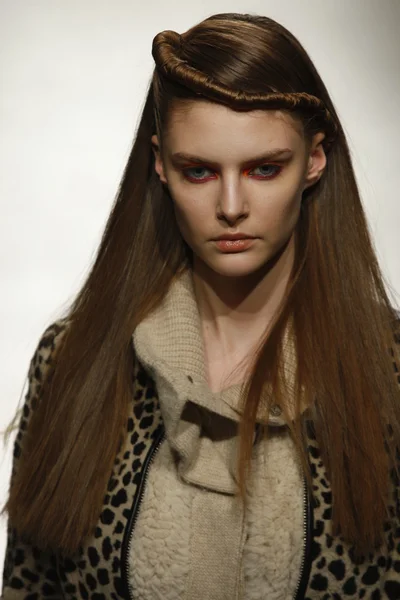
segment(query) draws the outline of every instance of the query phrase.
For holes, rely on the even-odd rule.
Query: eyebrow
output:
[[[289,148],[274,148],[243,162],[241,166],[247,166],[256,163],[266,162],[272,159],[290,159],[293,155],[293,151]],[[179,152],[172,154],[171,159],[173,163],[177,164],[188,163],[186,162],[193,163],[206,164],[219,167],[221,165],[217,162],[208,160],[199,156],[182,152]]]

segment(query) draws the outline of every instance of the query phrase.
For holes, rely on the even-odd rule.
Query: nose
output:
[[[216,210],[218,219],[222,220],[226,220],[229,224],[233,224],[247,216],[249,212],[249,208],[248,203],[245,198],[245,195],[240,188],[238,180],[234,182],[230,181],[231,182],[222,182]]]

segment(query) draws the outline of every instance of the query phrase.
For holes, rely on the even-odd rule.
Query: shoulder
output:
[[[68,318],[63,318],[55,321],[46,328],[40,337],[36,348],[34,356],[37,355],[38,359],[40,356],[48,358],[53,355],[54,351],[58,346],[68,328],[70,321]]]
[[[68,318],[61,318],[48,325],[39,338],[29,365],[28,374],[28,385],[22,408],[18,409],[10,426],[8,431],[12,431],[16,428],[18,429],[16,438],[14,444],[14,459],[20,458],[22,444],[25,433],[28,428],[29,419],[32,413],[37,407],[42,388],[44,383],[51,374],[51,367],[53,366],[55,357],[66,332],[70,322]]]
[[[41,387],[50,368],[54,364],[54,359],[70,323],[67,317],[55,321],[48,326],[41,335],[37,344],[29,366],[28,379],[28,383],[29,387],[26,401],[32,403],[37,388]]]

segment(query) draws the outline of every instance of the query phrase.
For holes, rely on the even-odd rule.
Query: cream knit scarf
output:
[[[191,271],[187,270],[174,281],[160,306],[138,325],[133,335],[135,351],[140,361],[155,380],[168,442],[176,458],[176,467],[180,480],[186,484],[197,486],[203,491],[194,497],[192,535],[192,573],[186,598],[193,600],[204,598],[217,598],[215,590],[224,589],[221,598],[237,599],[241,596],[240,564],[244,542],[244,516],[242,504],[236,496],[238,487],[236,474],[238,442],[237,427],[240,416],[238,405],[241,385],[234,385],[218,393],[212,393],[206,381],[201,324],[194,291]],[[289,393],[296,366],[295,355],[287,335],[284,365]],[[260,413],[257,418],[258,422],[282,425],[282,419]]]

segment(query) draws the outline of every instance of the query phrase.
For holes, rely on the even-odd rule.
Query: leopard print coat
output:
[[[154,382],[141,365],[136,364],[134,374],[134,391],[130,414],[127,420],[125,442],[116,457],[99,519],[93,535],[87,539],[76,555],[67,557],[43,551],[22,541],[16,530],[8,523],[8,537],[3,576],[2,599],[7,600],[38,600],[42,598],[73,600],[137,599],[129,587],[128,566],[129,547],[152,458],[166,437]],[[304,542],[302,567],[295,600],[339,600],[347,598],[400,600],[400,495],[397,481],[390,510],[391,520],[385,528],[387,548],[371,554],[361,562],[354,559],[353,549],[340,538],[333,536],[331,519],[332,499],[329,483],[313,431],[312,422],[307,421],[308,450],[313,479],[314,501],[305,491],[304,498]],[[40,340],[30,364],[28,379],[29,383],[19,429],[14,445],[13,474],[17,468],[30,415],[37,404],[45,374],[52,362],[56,346],[60,341],[66,328],[66,320],[59,320],[47,328]],[[395,376],[400,384],[399,368],[393,358]],[[394,339],[400,346],[400,337]]]

